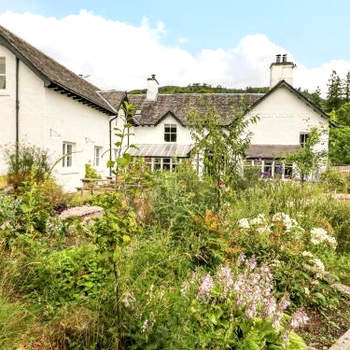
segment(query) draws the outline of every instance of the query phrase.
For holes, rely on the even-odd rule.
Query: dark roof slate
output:
[[[148,101],[145,94],[129,94],[128,99],[130,103],[136,106],[134,114],[134,120],[137,125],[154,125],[161,121],[170,112],[182,125],[186,125],[186,117],[192,108],[201,113],[206,113],[207,102],[215,108],[222,118],[221,125],[229,125],[235,117],[233,108],[237,107],[244,103],[245,107],[252,105],[265,94],[251,93],[242,94],[238,93],[208,93],[204,94],[196,93],[176,93],[174,94],[158,94],[156,101]]]
[[[59,87],[91,103],[106,113],[111,115],[115,115],[115,111],[96,93],[100,89],[63,66],[34,47],[25,41],[9,31],[0,25],[0,44],[3,44],[9,48],[15,55],[21,59],[44,80],[47,87]]]

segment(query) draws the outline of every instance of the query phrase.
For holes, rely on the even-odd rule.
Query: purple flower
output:
[[[299,309],[292,315],[292,318],[290,323],[291,327],[295,329],[307,323],[309,319],[309,317],[303,311]]]
[[[250,270],[254,270],[257,264],[255,255],[253,255],[248,261],[248,267]]]
[[[144,322],[142,327],[141,330],[142,334],[144,332],[149,328],[150,324],[149,320],[147,318]]]
[[[233,281],[232,272],[230,268],[226,266],[221,266],[218,270],[216,277],[218,281],[222,287],[225,295],[227,294],[229,290],[233,287]]]
[[[202,280],[201,284],[199,288],[198,295],[197,294],[198,299],[203,300],[203,301],[207,300],[210,293],[214,285],[212,277],[208,274],[207,274]]]
[[[271,296],[266,301],[264,307],[264,312],[266,316],[270,316],[274,314],[277,308],[276,302],[275,298]]]

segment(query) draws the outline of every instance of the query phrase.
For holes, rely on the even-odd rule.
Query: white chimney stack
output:
[[[288,54],[279,54],[277,55],[276,56],[276,61],[271,64],[270,67],[270,89],[274,87],[276,85],[281,81],[283,80],[293,86],[293,69],[297,66],[292,62],[288,62],[287,55]]]
[[[151,78],[148,78],[147,81],[147,89],[146,100],[149,101],[155,101],[157,100],[158,90],[158,85],[159,85],[157,80],[155,74],[152,74]]]

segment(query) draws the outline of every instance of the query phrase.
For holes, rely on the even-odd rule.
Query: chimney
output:
[[[280,54],[276,55],[276,61],[271,64],[270,67],[270,89],[274,87],[276,85],[281,81],[283,80],[293,86],[293,69],[297,66],[292,62],[288,62],[287,54]],[[282,60],[281,62],[281,58],[282,56]]]
[[[149,101],[155,101],[157,100],[158,90],[158,86],[159,84],[156,78],[155,74],[152,74],[151,78],[148,78],[147,81],[147,89],[146,100]]]

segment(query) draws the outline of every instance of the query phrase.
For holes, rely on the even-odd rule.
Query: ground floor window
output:
[[[163,170],[174,171],[180,162],[180,159],[176,158],[160,157],[144,157],[144,162],[152,171]]]
[[[292,178],[293,174],[293,164],[284,162],[283,159],[261,158],[255,159],[246,159],[244,162],[244,167],[254,167],[260,170],[261,177],[266,178],[276,178],[281,177],[279,178],[285,179]]]
[[[73,164],[73,149],[74,143],[70,142],[63,142],[62,149],[62,166],[65,167],[71,167]]]
[[[99,165],[100,167],[101,159],[102,151],[102,147],[100,146],[94,146],[94,166],[98,167]]]

